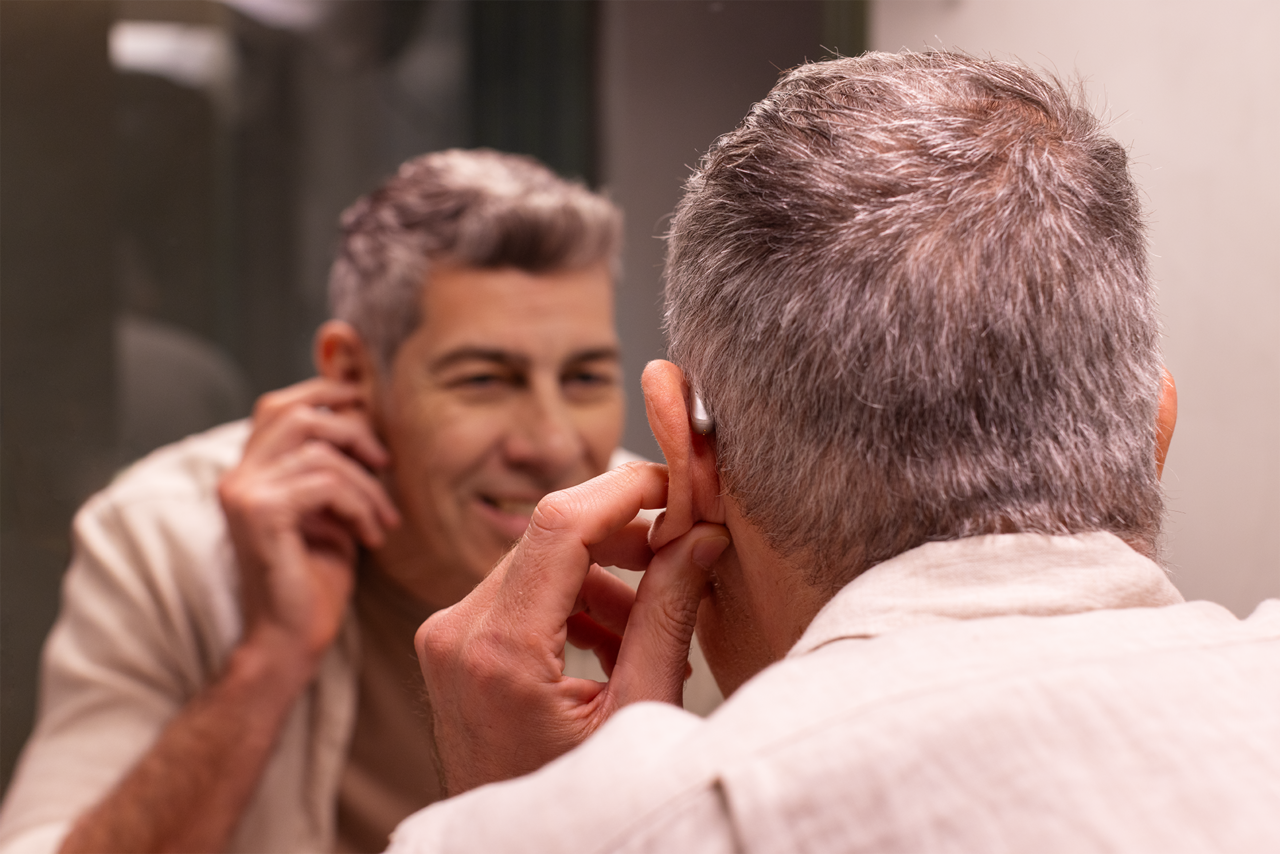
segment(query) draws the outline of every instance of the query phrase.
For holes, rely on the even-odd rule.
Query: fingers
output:
[[[348,524],[353,532],[366,546],[376,547],[382,544],[386,530],[399,524],[399,514],[381,484],[356,462],[327,443],[313,441],[258,468],[246,480],[237,497],[243,511],[276,517],[280,526],[292,526],[309,516],[325,510]]]
[[[584,582],[573,612],[587,615],[596,623],[619,636],[624,633],[636,593],[628,584],[597,565],[593,565]]]
[[[580,613],[571,616],[567,621],[568,641],[580,649],[592,651],[596,656],[607,677],[611,676],[617,660],[621,639],[617,634],[601,626],[585,614]]]
[[[583,741],[620,706],[641,700],[665,700],[679,705],[698,605],[706,589],[708,568],[729,544],[726,528],[702,522],[654,554],[647,548],[644,526],[631,523],[640,509],[659,507],[666,498],[666,469],[653,464],[632,464],[542,500],[523,539],[464,600],[431,616],[420,628],[414,640],[433,711],[433,729],[447,791],[454,794],[482,784],[532,771]],[[563,646],[566,640],[596,653],[610,678],[608,684],[563,675]],[[637,593],[598,566],[597,559],[647,571]]]
[[[318,445],[308,449],[313,457],[332,457],[318,464],[313,470],[296,475],[289,483],[300,516],[309,516],[319,511],[328,512],[345,523],[364,545],[375,549],[384,542],[386,529],[398,524],[399,517],[381,486],[349,459],[326,446]]]
[[[655,554],[641,583],[630,611],[609,690],[618,706],[645,700],[665,701],[680,705],[697,612],[708,582],[708,569],[730,544],[727,529],[722,526],[704,522],[697,524]]]
[[[323,377],[317,377],[262,395],[255,404],[253,419],[255,426],[262,422],[270,421],[284,411],[299,406],[312,408],[323,407],[333,410],[340,410],[353,407],[368,407],[369,403],[362,388],[352,383],[346,383]]]
[[[298,527],[306,516],[324,512],[348,527],[351,535],[371,548],[383,544],[385,529],[399,525],[400,517],[385,489],[369,472],[388,465],[389,455],[373,432],[364,391],[357,385],[319,377],[261,396],[255,409],[253,429],[240,464],[224,478],[219,492],[229,516],[259,516],[258,520],[246,518],[247,527],[264,532]]]
[[[378,536],[380,542],[382,529],[399,525],[400,518],[397,510],[380,482],[353,460],[327,443],[315,441],[304,446],[295,454],[281,461],[280,477],[298,476],[299,483],[293,487],[304,496],[313,483],[318,492],[313,507],[323,503],[339,516],[357,524],[361,533]],[[365,537],[366,544],[373,544]]]
[[[644,519],[637,518],[626,524],[623,528],[608,535],[598,543],[587,544],[591,560],[602,566],[610,566],[637,571],[644,571],[653,555],[648,543],[650,523]]]
[[[349,525],[338,519],[328,512],[321,512],[307,517],[300,523],[300,531],[315,553],[327,551],[335,557],[339,565],[348,566],[353,564],[356,558],[356,546],[350,531]]]
[[[337,411],[295,404],[286,411],[279,412],[271,420],[255,423],[254,431],[246,447],[245,458],[250,464],[278,456],[311,441],[321,441],[334,446],[371,469],[381,469],[389,463],[389,455],[374,433],[367,414],[362,411],[352,409]]]
[[[625,582],[597,565],[592,565],[583,586],[573,613],[566,622],[568,641],[578,648],[593,651],[607,677],[612,675],[636,592]]]
[[[595,548],[602,554],[617,550],[630,564],[638,553],[637,530],[629,525],[641,509],[660,507],[666,496],[666,468],[653,464],[633,463],[610,471],[579,486],[549,495],[538,504],[527,532],[502,566],[493,583],[498,587],[494,606],[524,631],[540,637],[554,637],[563,628],[566,618],[571,614],[595,557],[591,550]]]

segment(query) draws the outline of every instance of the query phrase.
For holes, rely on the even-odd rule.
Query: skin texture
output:
[[[668,483],[664,466],[634,462],[584,484],[543,499],[523,540],[464,601],[427,619],[415,636],[430,700],[438,749],[447,792],[452,796],[483,784],[531,772],[580,743],[623,705],[646,700],[679,703],[698,606],[705,589],[707,569],[729,544],[723,527],[700,522],[655,552],[647,544],[647,526],[631,523],[639,509],[662,507]],[[606,684],[562,675],[565,641],[577,638],[581,622],[587,621],[593,638],[612,633],[615,662]],[[636,592],[598,568],[600,563],[647,571]]]
[[[647,366],[643,380],[649,421],[669,466],[640,465],[616,471],[544,500],[520,543],[470,596],[426,621],[417,633],[416,646],[432,705],[435,737],[449,794],[533,771],[581,743],[622,705],[646,699],[677,703],[694,622],[712,671],[726,695],[787,652],[831,595],[806,584],[804,567],[774,552],[721,489],[715,462],[714,437],[700,437],[689,429],[688,388],[678,367],[660,360]],[[617,634],[617,662],[606,685],[567,678],[560,673],[564,645],[585,617],[603,633]],[[593,562],[648,570],[633,600],[600,577]],[[1162,396],[1156,455],[1163,461],[1176,415],[1171,381]],[[631,520],[638,508],[666,507],[647,535]]]
[[[372,551],[374,568],[428,605],[450,605],[468,593],[523,530],[538,498],[603,472],[622,429],[622,404],[610,280],[605,266],[535,277],[509,270],[438,269],[423,294],[424,324],[403,344],[385,377],[352,327],[335,320],[317,332],[315,354],[320,376],[260,398],[243,460],[220,484],[219,492],[241,573],[245,632],[224,673],[178,712],[152,747],[106,798],[76,821],[62,851],[217,851],[225,848],[260,778],[290,709],[309,682],[339,630],[355,582],[354,567],[360,545]],[[616,635],[588,628],[587,646],[600,645],[607,662],[616,657]]]

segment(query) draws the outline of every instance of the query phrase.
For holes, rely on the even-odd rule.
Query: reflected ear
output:
[[[697,521],[708,521],[723,524],[726,518],[720,492],[713,437],[697,435],[692,429],[688,389],[682,370],[666,360],[655,360],[646,366],[642,379],[646,410],[651,428],[666,459],[669,472],[667,508],[650,533],[650,545],[655,551],[690,530]]]
[[[1163,371],[1163,379],[1156,426],[1156,453],[1157,475],[1161,477],[1174,430],[1177,414],[1177,392],[1173,377],[1166,367]]]
[[[320,326],[314,337],[313,356],[317,373],[325,378],[367,386],[371,389],[376,379],[376,368],[370,351],[357,331],[347,321],[329,320]]]

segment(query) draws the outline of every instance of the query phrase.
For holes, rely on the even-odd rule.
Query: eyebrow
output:
[[[484,361],[506,365],[517,368],[526,368],[530,360],[523,355],[495,348],[475,347],[464,346],[444,354],[431,363],[430,370],[434,372],[442,371],[460,363],[472,361]],[[565,363],[576,363],[605,360],[620,361],[620,348],[611,346],[585,349],[571,354]]]

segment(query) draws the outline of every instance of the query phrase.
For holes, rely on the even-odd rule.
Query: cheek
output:
[[[436,418],[421,414],[417,418],[406,419],[394,436],[389,436],[390,448],[402,487],[418,492],[431,492],[449,488],[482,462],[494,442],[494,426],[491,420],[461,417],[450,413],[435,413]]]
[[[620,398],[617,403],[602,407],[596,411],[583,415],[578,421],[578,429],[591,457],[602,471],[606,468],[610,457],[621,441],[624,424],[622,404]]]

